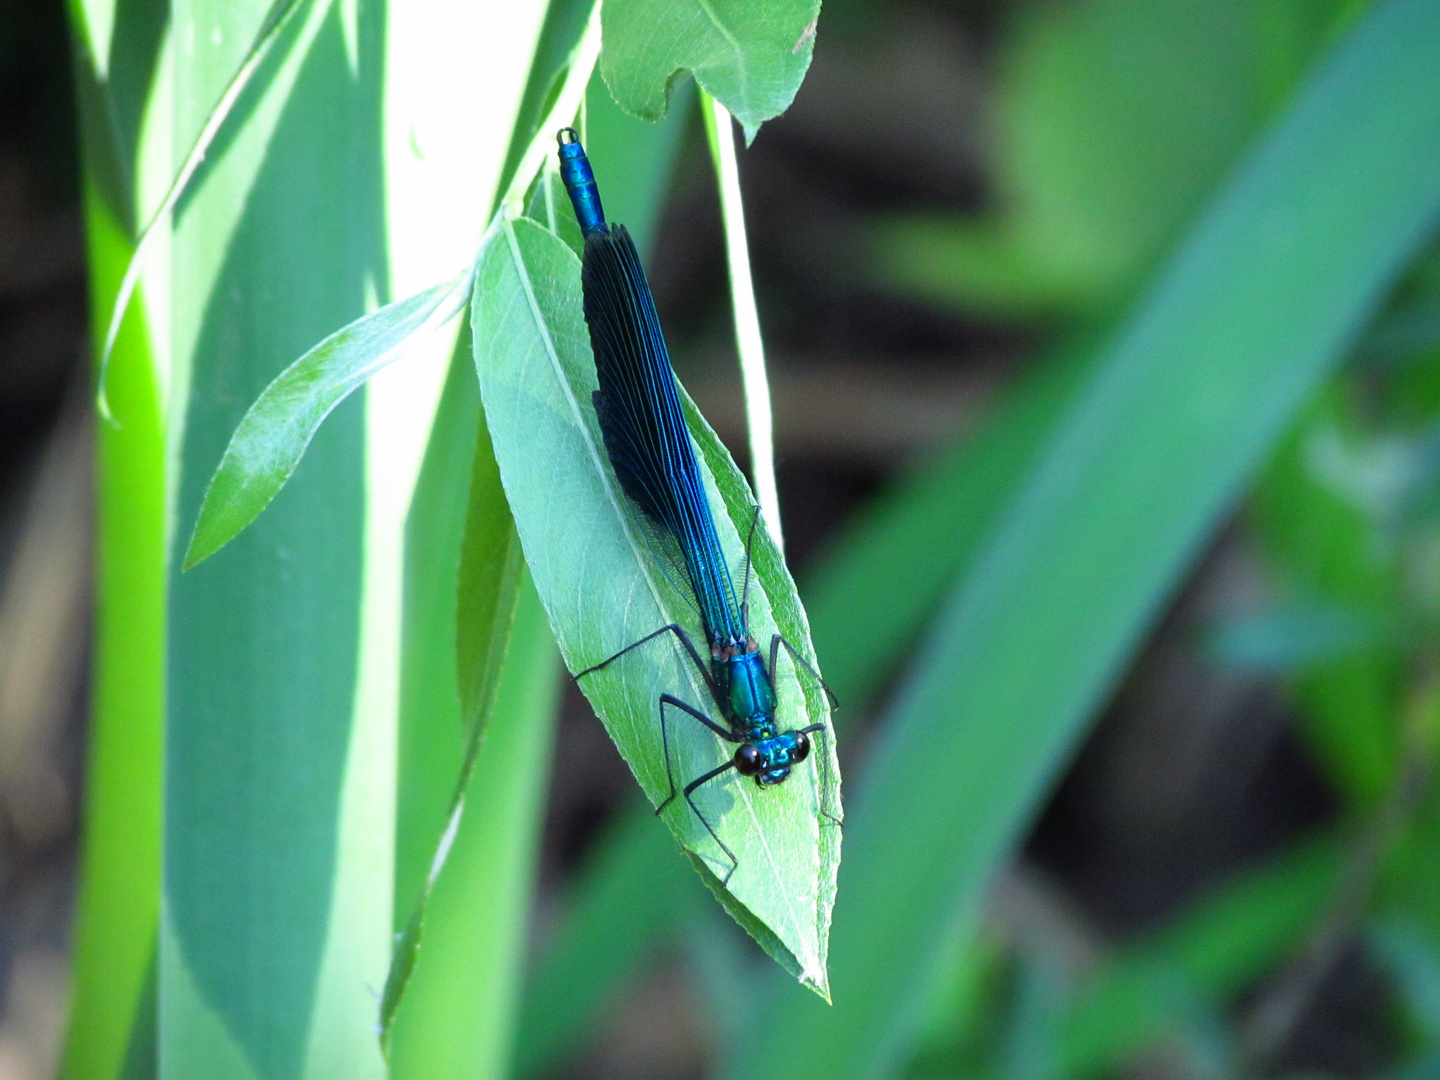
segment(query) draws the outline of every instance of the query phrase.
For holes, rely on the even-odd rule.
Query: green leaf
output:
[[[786,1039],[734,1062],[741,1076],[836,1077],[883,1074],[908,1045],[947,942],[978,912],[985,887],[1174,585],[1307,396],[1335,363],[1440,214],[1440,83],[1432,75],[1440,41],[1440,9],[1425,0],[1399,0],[1376,8],[1322,69],[1224,189],[1117,336],[1038,459],[1029,479],[947,608],[869,763],[849,832],[845,900],[837,915],[832,953],[835,1007],[827,1011],[793,993],[772,1005],[785,1015]]]
[[[261,65],[270,47],[279,37],[291,17],[300,6],[300,0],[273,0],[243,59],[205,120],[158,206],[139,235],[114,299],[100,356],[98,404],[102,416],[111,419],[105,388],[107,369],[122,321],[148,261],[154,242],[167,233],[161,226],[176,207],[240,97]]]
[[[557,238],[527,219],[500,219],[488,238],[480,260],[472,315],[481,392],[501,474],[529,565],[567,664],[573,672],[590,666],[673,621],[699,632],[693,609],[663,577],[609,468],[589,398],[597,382],[581,310],[579,259]],[[832,739],[823,739],[811,768],[790,783],[766,790],[735,782],[713,785],[699,799],[739,862],[725,891],[717,886],[731,865],[683,800],[672,801],[663,818],[727,906],[786,969],[823,996],[826,991],[827,936],[839,851],[839,830],[822,816],[820,769],[828,770],[828,799],[839,808],[839,778]],[[707,707],[706,687],[672,641],[660,641],[586,679],[582,686],[652,803],[659,805],[670,792],[659,729],[658,696],[667,691]],[[780,632],[813,664],[808,632],[789,574],[762,526],[755,532],[750,600],[751,625],[758,641]],[[733,565],[740,565],[754,506],[744,481],[715,437],[692,410],[688,417],[710,481],[722,544]],[[678,784],[724,762],[728,749],[698,725],[676,725],[670,749]],[[829,712],[820,687],[783,673],[777,680],[781,716],[788,727],[823,721]]]
[[[607,831],[584,867],[544,956],[533,966],[520,1013],[515,1074],[525,1078],[553,1073],[611,1009],[616,998],[644,971],[644,965],[685,920],[696,902],[707,903],[664,827],[655,820],[650,806],[637,799]]]
[[[1319,477],[1313,464],[1322,445],[1334,446],[1353,425],[1338,393],[1329,392],[1314,404],[1272,461],[1258,489],[1251,516],[1258,539],[1283,589],[1305,607],[1334,609],[1366,616],[1389,635],[1372,633],[1343,655],[1311,656],[1290,684],[1303,721],[1299,727],[1329,778],[1345,796],[1360,805],[1375,805],[1390,790],[1400,757],[1399,712],[1405,662],[1392,645],[1399,638],[1390,624],[1404,619],[1396,604],[1405,588],[1366,514]]]
[[[618,105],[631,114],[654,122],[664,117],[675,76],[689,70],[701,87],[724,104],[743,125],[748,141],[753,139],[761,124],[788,109],[811,62],[820,0],[771,0],[762,4],[747,0],[607,0],[602,9],[603,45],[599,68]]]
[[[404,354],[414,334],[450,319],[456,309],[445,302],[463,296],[466,274],[361,317],[323,340],[290,365],[265,388],[237,427],[208,486],[183,565],[187,571],[220,549],[254,521],[290,478],[322,422],[338,404],[380,370]]]
[[[1092,345],[1079,341],[1005,395],[972,435],[921,468],[863,514],[840,536],[803,590],[818,655],[844,657],[844,662],[828,667],[827,680],[844,706],[834,717],[839,729],[898,663],[1016,489],[1082,371]],[[627,812],[577,883],[566,918],[540,961],[522,1010],[520,1074],[539,1075],[572,1048],[664,935],[687,909],[691,885],[673,872],[676,862],[668,846],[657,842],[647,809],[639,807]],[[867,648],[851,650],[855,625],[867,626]]]

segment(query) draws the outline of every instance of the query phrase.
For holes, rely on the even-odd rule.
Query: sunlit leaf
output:
[[[456,310],[445,302],[463,295],[464,275],[368,314],[331,335],[285,369],[260,395],[237,427],[207,490],[183,566],[186,571],[222,548],[259,515],[289,479],[322,422],[339,403],[381,369],[403,355],[409,339],[427,326],[445,321]]]
[[[590,667],[672,621],[699,635],[698,618],[649,553],[636,512],[628,506],[609,468],[590,401],[596,375],[581,311],[579,259],[559,239],[529,220],[504,218],[492,230],[481,256],[472,313],[482,397],[503,480],[529,565],[570,670]],[[839,830],[821,811],[839,806],[839,778],[832,739],[819,739],[812,763],[786,784],[762,791],[736,777],[709,786],[695,796],[738,861],[727,890],[718,887],[732,866],[682,799],[672,801],[662,816],[727,908],[800,981],[825,995],[828,926],[839,854]],[[668,637],[585,679],[582,685],[653,805],[663,803],[670,790],[659,722],[658,696],[666,691],[713,711],[704,683]],[[781,633],[812,659],[805,619],[783,562],[761,526],[755,533],[749,601],[751,626],[757,641]],[[740,567],[754,502],[728,455],[692,408],[689,419],[709,481],[722,543],[733,566]],[[670,755],[678,785],[725,762],[730,749],[696,723],[674,727]],[[822,690],[782,659],[777,680],[781,722],[789,728],[825,720],[828,709]]]

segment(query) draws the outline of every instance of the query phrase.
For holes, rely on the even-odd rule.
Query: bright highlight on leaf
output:
[[[466,274],[369,314],[331,335],[283,371],[262,393],[239,424],[208,487],[182,569],[188,570],[213,554],[246,528],[279,492],[294,471],[320,424],[339,403],[377,372],[404,354],[412,334],[441,324],[453,316],[464,293]]]
[[[530,220],[504,218],[491,230],[477,270],[472,316],[477,362],[487,421],[526,557],[570,670],[586,668],[672,621],[700,637],[698,616],[650,552],[640,518],[621,492],[605,454],[591,400],[597,377],[581,308],[579,261],[563,241]],[[817,740],[810,767],[777,787],[762,790],[740,779],[707,785],[700,804],[739,862],[725,890],[719,884],[731,865],[682,799],[672,802],[662,816],[726,909],[791,973],[828,1000],[826,961],[841,831],[822,815],[821,768],[832,778],[826,802],[839,806],[839,774],[831,740]],[[711,707],[705,685],[668,637],[586,678],[582,686],[654,806],[670,793],[657,708],[661,692]],[[762,527],[756,531],[749,599],[752,634],[762,642],[780,632],[814,663],[807,624],[782,558]],[[742,477],[703,419],[690,406],[687,411],[728,561],[740,567],[754,503]],[[676,778],[695,777],[723,762],[733,750],[698,725],[671,728],[671,761]],[[822,691],[782,660],[776,681],[784,727],[824,721],[829,710]]]

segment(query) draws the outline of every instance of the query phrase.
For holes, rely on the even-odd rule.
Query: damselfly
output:
[[[773,681],[781,649],[835,701],[820,676],[790,642],[776,633],[769,643],[767,664],[749,628],[750,552],[758,519],[758,507],[752,515],[739,597],[721,546],[650,289],[632,239],[623,225],[607,223],[591,167],[573,128],[558,132],[560,172],[584,236],[582,275],[584,306],[600,387],[593,398],[606,450],[620,487],[647,519],[660,544],[677,549],[680,577],[699,616],[708,643],[709,664],[681,625],[667,624],[575,676],[578,681],[651,642],[671,634],[704,681],[722,718],[719,722],[698,707],[666,692],[658,698],[669,792],[657,814],[677,796],[671,761],[669,721],[672,709],[693,719],[735,748],[727,760],[685,784],[682,796],[730,861],[727,883],[739,862],[693,798],[698,789],[734,770],[763,788],[781,784],[811,753],[811,737],[828,733],[824,722],[784,731],[776,720],[777,697]],[[826,808],[828,781],[821,754],[821,814],[837,825],[840,819]]]

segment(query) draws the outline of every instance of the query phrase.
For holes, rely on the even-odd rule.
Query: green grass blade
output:
[[[162,727],[164,718],[165,546],[165,444],[160,393],[149,345],[143,331],[143,305],[138,299],[117,336],[111,374],[112,407],[118,424],[99,427],[97,625],[95,692],[89,744],[70,1024],[60,1075],[68,1080],[120,1075],[135,1034],[154,1027],[154,999],[145,1000],[146,979],[153,979],[160,895]],[[114,292],[131,246],[97,194],[86,188],[94,326],[99,324],[101,304]]]
[[[424,951],[391,1033],[391,1075],[400,1078],[507,1076],[518,1000],[559,680],[555,649],[539,599],[528,581],[521,586],[509,651],[495,698],[493,722],[469,782],[465,809],[427,908]]]
[[[833,932],[834,1010],[824,1010],[794,993],[781,1001],[788,1038],[763,1055],[740,1055],[736,1070],[746,1076],[843,1077],[882,1073],[909,1044],[949,928],[978,910],[984,886],[1174,583],[1304,399],[1332,366],[1440,212],[1440,82],[1433,77],[1433,58],[1440,45],[1440,9],[1422,0],[1400,0],[1379,6],[1336,51],[1222,192],[1115,340],[1039,459],[1026,486],[941,619],[866,775],[861,803],[851,819],[844,902]]]
[[[529,220],[500,219],[481,254],[472,316],[482,397],[502,476],[530,567],[570,670],[586,668],[670,622],[693,625],[693,611],[665,580],[637,532],[639,526],[612,478],[590,402],[596,376],[581,312],[579,261],[562,241]],[[820,785],[811,771],[809,780],[762,791],[737,784],[718,786],[708,811],[740,863],[722,900],[792,973],[819,992],[825,989],[826,938],[838,852],[838,830],[820,815]],[[670,643],[588,677],[583,687],[654,805],[669,793],[657,711],[659,694],[668,691],[707,704],[705,686]],[[756,531],[750,603],[751,625],[759,641],[781,632],[809,657],[809,633],[782,560],[762,528]],[[711,476],[721,538],[728,556],[739,565],[752,515],[749,491],[713,434],[692,411],[692,431]],[[730,864],[682,800],[676,800],[663,816],[682,845],[715,876],[727,874]],[[683,779],[714,767],[728,756],[713,734],[677,727],[671,750],[675,773]],[[820,687],[781,677],[780,712],[788,726],[821,721],[828,712]],[[832,798],[838,803],[838,768],[829,745],[815,760],[830,769]]]
[[[455,343],[454,354],[407,517],[399,712],[394,934],[404,933],[428,880],[437,845],[449,820],[453,792],[463,759],[464,735],[457,666],[456,615],[461,547],[470,504],[456,495],[468,489],[476,451],[480,405],[467,331]]]
[[[553,0],[547,5],[545,16],[502,169],[500,191],[505,190],[514,176],[525,153],[559,94],[577,45],[584,34],[597,0]]]
[[[724,231],[736,345],[742,374],[752,478],[761,511],[777,546],[784,550],[774,463],[773,412],[761,333],[751,273],[738,166],[731,115],[712,95],[701,91],[700,102],[716,175]]]
[[[321,424],[333,409],[377,372],[404,355],[416,334],[450,320],[467,291],[468,275],[464,275],[363,316],[318,343],[270,382],[240,421],[208,485],[182,567],[187,571],[220,549],[257,518],[290,478]]]
[[[1095,345],[1088,339],[1066,347],[1057,357],[1007,391],[973,435],[924,466],[850,524],[802,586],[818,656],[845,660],[830,663],[827,679],[844,706],[863,701],[900,662],[907,647],[914,643],[950,588],[972,560],[1008,502],[1012,498],[1086,370]],[[866,649],[854,649],[855,626],[865,626]]]
[[[764,4],[741,0],[611,0],[602,6],[604,47],[599,67],[617,103],[628,113],[655,122],[666,115],[673,78],[682,71],[691,71],[699,85],[721,102],[742,124],[748,141],[753,139],[761,124],[785,111],[792,101],[811,62],[820,0],[769,0]]]

